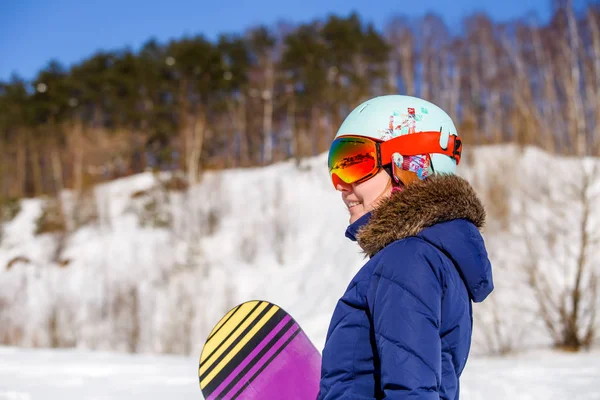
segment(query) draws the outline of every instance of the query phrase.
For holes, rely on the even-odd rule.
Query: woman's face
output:
[[[350,224],[354,222],[362,216],[376,208],[378,202],[383,199],[388,197],[391,193],[392,183],[390,177],[384,169],[371,178],[358,184],[347,184],[343,182],[336,185],[336,189],[342,193],[342,198],[350,214]]]

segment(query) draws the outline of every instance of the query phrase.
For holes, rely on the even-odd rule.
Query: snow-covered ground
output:
[[[473,357],[469,360],[461,381],[462,389],[461,400],[536,400],[540,399],[551,400],[600,400],[600,351],[578,354],[548,351],[533,351],[523,354],[517,354],[504,357]]]
[[[176,356],[159,356],[133,355],[75,350],[35,350],[0,347],[0,400],[134,400],[197,399],[202,398],[197,379],[197,358]],[[469,361],[461,382],[462,390],[461,400],[600,400],[600,351],[578,354],[542,351],[500,358],[484,358],[472,357]]]
[[[127,354],[70,350],[23,349],[11,347],[0,347],[0,400],[74,400],[87,399],[91,400],[160,399],[193,399],[201,398],[197,374],[198,360],[179,356],[127,355]]]

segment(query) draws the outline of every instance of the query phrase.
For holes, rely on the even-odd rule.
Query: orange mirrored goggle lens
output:
[[[338,179],[348,184],[354,183],[373,175],[378,170],[377,159],[377,149],[374,141],[357,137],[340,137],[333,142],[330,148],[328,160],[328,167],[335,188],[339,182]]]

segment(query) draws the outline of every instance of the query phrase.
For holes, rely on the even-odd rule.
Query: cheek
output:
[[[382,171],[383,172],[373,178],[358,185],[354,189],[355,194],[363,204],[366,211],[370,211],[374,209],[378,200],[383,196],[385,196],[390,181],[386,173]]]
[[[369,198],[364,200],[363,205],[364,210],[367,212],[371,211],[374,209],[376,204],[375,203],[376,197],[371,198],[371,197]]]
[[[377,191],[377,186],[374,187],[364,186],[355,191],[356,195],[363,204],[364,207],[370,210],[373,208],[372,203],[376,200],[382,190]]]

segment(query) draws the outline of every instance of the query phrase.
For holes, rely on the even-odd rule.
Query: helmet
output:
[[[457,136],[457,132],[452,120],[446,112],[431,102],[415,97],[403,95],[384,95],[367,100],[358,106],[346,117],[336,134],[336,138],[343,135],[359,135],[381,140],[386,140],[405,134],[416,134],[427,131],[440,131],[440,147],[447,148],[449,135]],[[432,172],[438,174],[455,174],[457,163],[453,158],[443,154],[430,153]]]

